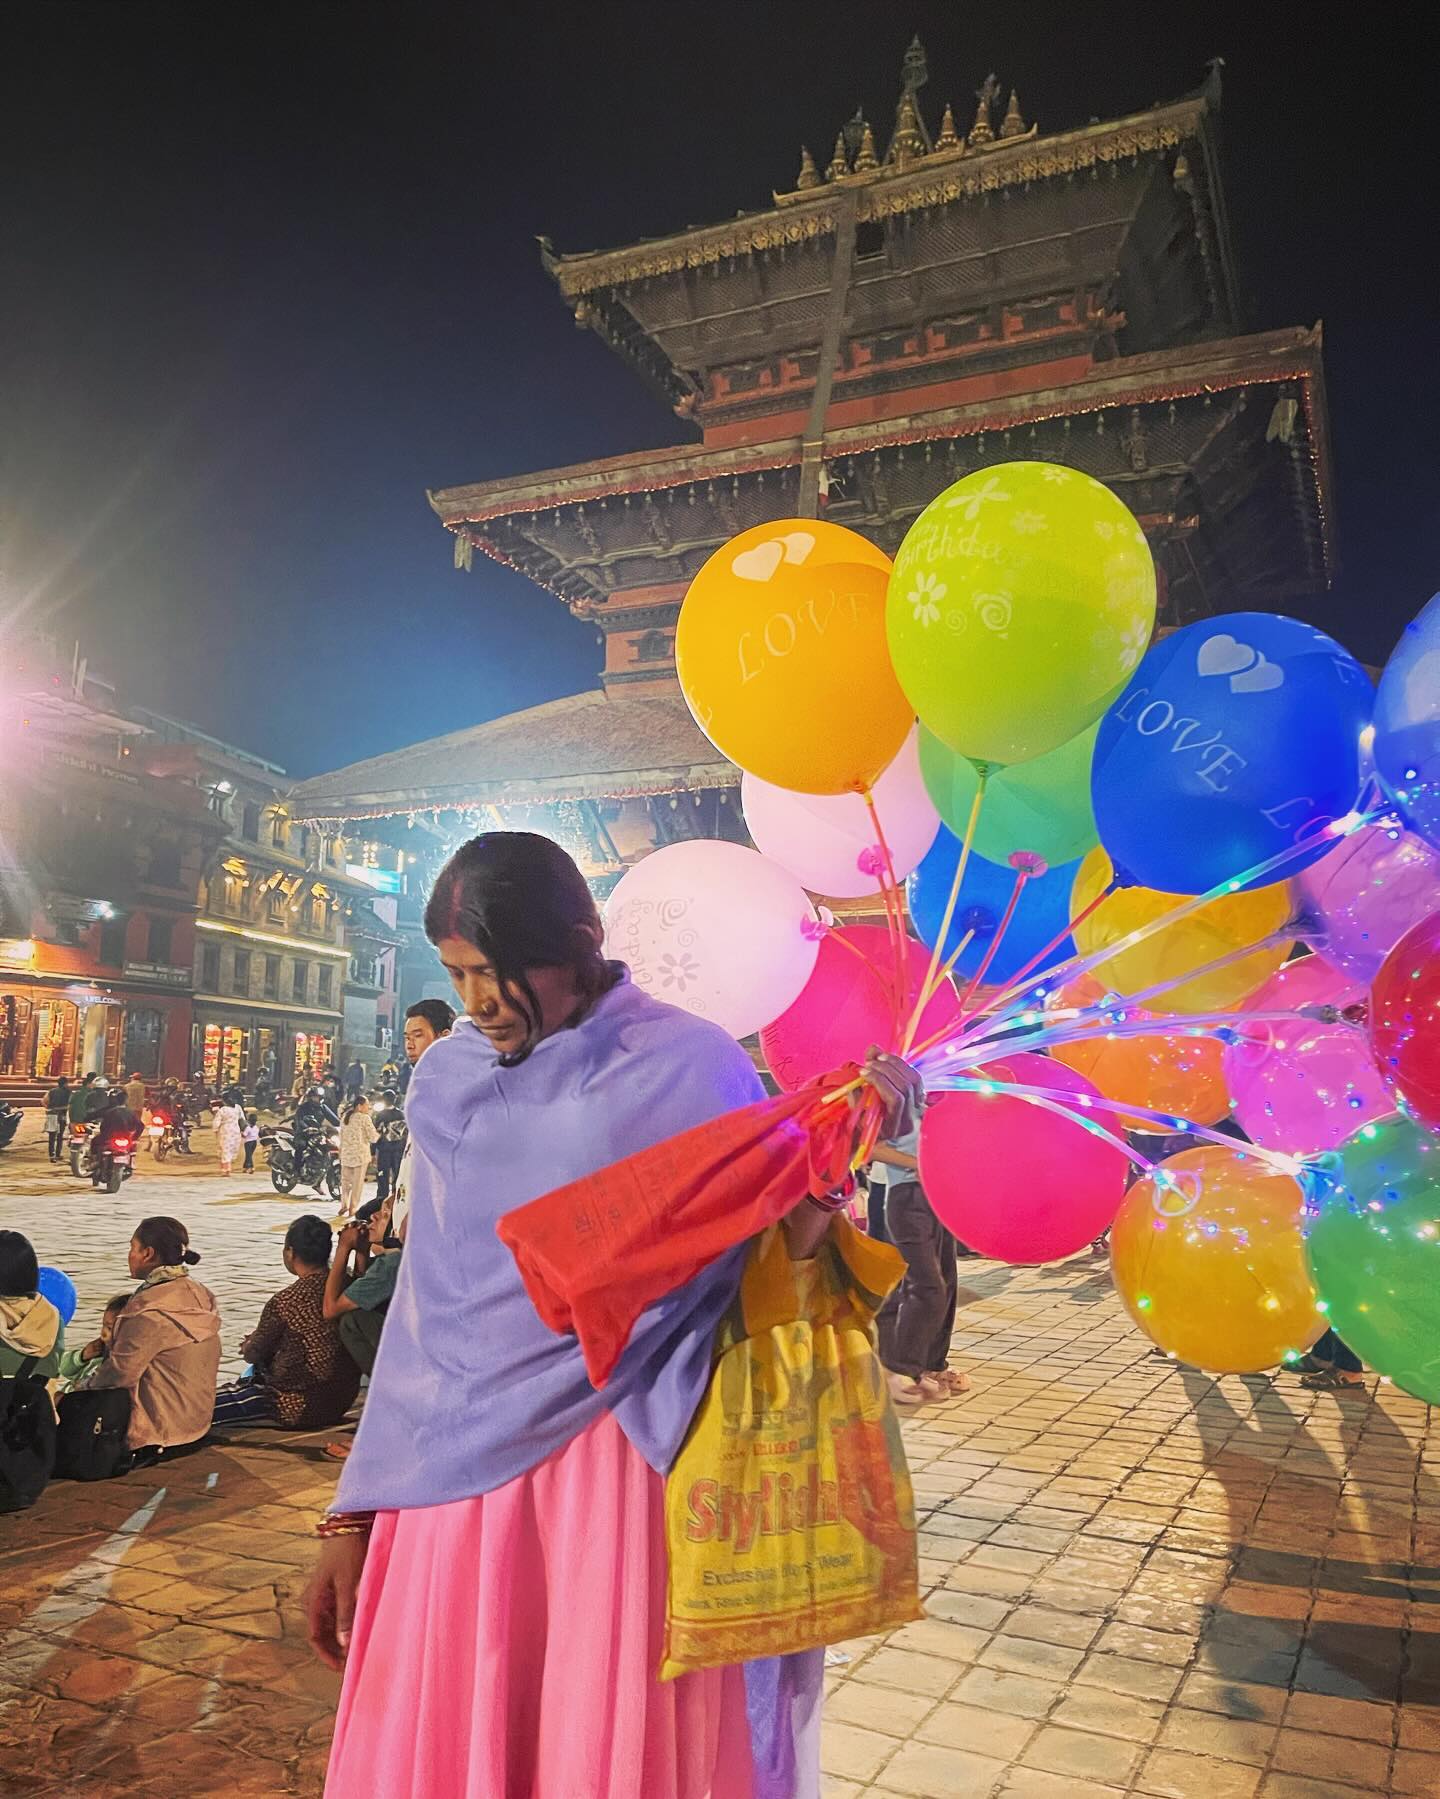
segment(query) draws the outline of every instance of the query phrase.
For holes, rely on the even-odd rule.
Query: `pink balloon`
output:
[[[1366,1000],[1366,986],[1337,971],[1324,958],[1313,954],[1285,965],[1248,999],[1234,1021],[1242,1039],[1225,1047],[1224,1062],[1234,1115],[1249,1137],[1261,1146],[1300,1156],[1338,1148],[1361,1126],[1394,1110],[1360,1024],[1325,1024],[1298,1016],[1294,1020],[1245,1023],[1245,1012],[1292,1011],[1307,1006],[1348,1007]]]
[[[894,1050],[929,970],[931,952],[915,939],[905,939],[908,966],[906,1001],[897,1033],[889,992],[891,949],[887,931],[879,926],[855,925],[831,931],[821,942],[814,969],[802,993],[790,1008],[760,1033],[766,1063],[779,1086],[789,1092],[851,1060],[861,1061],[872,1044]],[[917,1044],[960,1019],[959,998],[948,978],[927,1003],[916,1038]]]
[[[751,849],[722,841],[696,840],[665,846],[627,870],[605,905],[606,954],[628,964],[635,982],[655,997],[719,1024],[737,1038],[751,1034],[787,1008],[799,996],[816,963],[821,929],[812,905],[792,874]]]
[[[1015,1053],[968,1072],[997,1083],[996,1093],[955,1092],[939,1098],[925,1111],[920,1134],[920,1170],[923,1187],[938,1217],[960,1240],[982,1254],[1009,1263],[1037,1263],[1066,1257],[1094,1241],[1113,1221],[1124,1195],[1128,1158],[1080,1122],[1003,1091],[1004,1083],[1059,1090],[1059,1102],[1083,1111],[1081,1101],[1099,1101],[1098,1090],[1087,1079],[1054,1060],[1031,1053]],[[1096,1106],[1094,1122],[1118,1135],[1110,1113]]]
[[[741,781],[741,802],[746,823],[758,849],[791,871],[809,891],[837,898],[859,898],[879,892],[881,861],[875,825],[864,799],[858,794],[810,795],[776,787],[745,771]],[[901,881],[918,866],[933,843],[939,827],[939,816],[925,787],[920,768],[917,731],[912,732],[894,761],[877,779],[872,790],[876,813],[893,861],[896,880]]]
[[[1360,981],[1369,983],[1394,945],[1414,923],[1440,909],[1440,851],[1393,822],[1368,824],[1340,841],[1328,854],[1294,878],[1306,924],[1300,937],[1336,967]]]

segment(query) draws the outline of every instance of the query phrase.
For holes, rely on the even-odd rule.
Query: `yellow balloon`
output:
[[[707,560],[692,582],[680,611],[675,646],[679,682],[699,726],[722,753],[747,771],[781,788],[822,795],[864,790],[895,759],[915,719],[891,666],[884,627],[889,560],[858,534],[821,521],[789,519],[753,528],[731,540]]]
[[[1151,1341],[1184,1363],[1213,1373],[1255,1373],[1305,1352],[1327,1328],[1310,1275],[1302,1231],[1303,1198],[1299,1182],[1234,1149],[1213,1145],[1183,1151],[1129,1189],[1111,1230],[1111,1264],[1115,1285],[1134,1321]]]
[[[1264,941],[1287,926],[1296,910],[1287,884],[1221,895],[1184,918],[1097,965],[1093,973],[1109,989],[1125,995],[1140,993],[1252,944],[1265,946],[1227,966],[1183,982],[1145,1002],[1147,1009],[1159,1013],[1196,1013],[1233,1009],[1283,964],[1291,939],[1266,946]],[[1079,916],[1108,886],[1114,873],[1108,855],[1098,846],[1087,855],[1077,874],[1070,901],[1074,940],[1082,955],[1092,955],[1174,909],[1186,897],[1141,887],[1118,888],[1084,919]]]
[[[1183,1028],[1166,1031],[1148,1008],[1125,1008],[1119,1027],[1152,1021],[1151,1029],[1134,1036],[1098,1033],[1077,1041],[1048,1045],[1052,1057],[1089,1079],[1105,1098],[1158,1111],[1201,1126],[1214,1125],[1231,1110],[1221,1042],[1211,1034],[1189,1035]],[[1091,973],[1069,983],[1054,996],[1046,1010],[1051,1014],[1070,1008],[1091,1007],[1104,997],[1105,987]],[[1120,1130],[1153,1131],[1168,1128],[1141,1117],[1113,1115]],[[1054,1017],[1056,1029],[1065,1029],[1065,1020]]]

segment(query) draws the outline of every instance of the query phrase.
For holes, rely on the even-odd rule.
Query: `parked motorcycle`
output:
[[[7,1101],[0,1101],[0,1149],[6,1148],[14,1139],[23,1115],[22,1111]]]
[[[301,1184],[319,1189],[323,1185],[333,1199],[339,1202],[341,1182],[338,1140],[333,1137],[311,1137],[305,1145],[303,1154],[298,1154],[292,1130],[282,1126],[261,1134],[262,1145],[266,1152],[272,1185],[277,1192],[289,1193]]]

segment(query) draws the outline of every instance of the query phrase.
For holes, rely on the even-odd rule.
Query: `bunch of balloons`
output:
[[[1410,625],[1375,691],[1365,669],[1334,639],[1295,619],[1249,611],[1196,622],[1153,641],[1157,585],[1145,532],[1111,491],[1068,466],[1012,461],[966,476],[922,511],[891,562],[860,535],[825,521],[785,519],[741,533],[709,558],[688,590],[676,632],[678,678],[700,728],[740,769],[743,816],[756,848],[697,841],[661,848],[625,873],[606,909],[608,946],[650,990],[759,1043],[778,1085],[792,1088],[880,1044],[916,1059],[934,1096],[920,1133],[920,1171],[935,1211],[967,1244],[1009,1261],[1042,1261],[1074,1252],[1112,1226],[1112,1272],[1132,1316],[1155,1342],[1204,1368],[1250,1371],[1299,1354],[1332,1322],[1399,1384],[1440,1395],[1440,1362],[1419,1352],[1440,1334],[1440,1126],[1440,595]]]

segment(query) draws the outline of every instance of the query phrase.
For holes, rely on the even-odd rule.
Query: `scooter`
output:
[[[22,1111],[6,1101],[0,1101],[0,1149],[7,1148],[14,1139],[23,1115]]]
[[[83,1179],[93,1173],[93,1148],[99,1125],[93,1121],[70,1124],[69,1157],[72,1176]]]
[[[311,1138],[302,1164],[298,1163],[293,1132],[285,1127],[277,1127],[262,1136],[273,1188],[279,1193],[289,1193],[302,1183],[319,1189],[323,1182],[332,1199],[339,1201],[341,1189],[339,1151],[336,1139]]]

